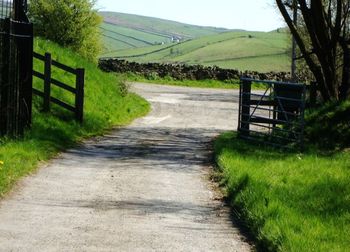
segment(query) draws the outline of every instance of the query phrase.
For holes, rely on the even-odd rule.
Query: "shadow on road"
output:
[[[163,128],[130,127],[120,130],[117,135],[112,133],[89,142],[82,148],[72,150],[67,153],[73,158],[65,159],[70,162],[79,162],[83,159],[84,163],[91,164],[101,159],[110,159],[123,161],[121,166],[116,166],[122,169],[128,166],[141,162],[145,164],[139,169],[146,169],[149,165],[153,170],[157,165],[163,169],[169,169],[186,171],[190,172],[199,167],[192,165],[206,165],[210,164],[211,158],[210,145],[213,136],[217,135],[218,130],[198,129],[185,129]],[[86,162],[88,158],[91,162]],[[94,164],[90,166],[96,167]]]

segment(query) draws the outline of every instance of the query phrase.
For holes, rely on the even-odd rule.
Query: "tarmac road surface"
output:
[[[222,131],[236,129],[238,100],[237,91],[229,90],[189,88],[135,83],[132,89],[152,103],[152,112],[147,116],[134,121],[130,126],[112,131],[104,136],[85,141],[80,146],[63,153],[43,167],[35,174],[22,180],[14,191],[0,202],[0,251],[244,251],[250,251],[251,247],[233,224],[230,218],[229,209],[223,204],[219,194],[209,180],[211,161],[210,143]]]

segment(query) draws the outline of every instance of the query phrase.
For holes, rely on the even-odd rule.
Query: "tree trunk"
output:
[[[349,98],[350,98],[350,51],[349,44],[345,42],[341,44],[343,51],[343,70],[342,81],[341,85],[339,89],[339,99],[341,100],[345,100]]]
[[[350,19],[350,11],[349,0],[331,0],[327,1],[319,0],[297,0],[299,11],[300,9],[303,28],[307,31],[307,38],[303,37],[302,29],[293,23],[287,7],[291,1],[275,0],[280,11],[292,33],[309,68],[314,75],[324,101],[325,102],[332,100],[343,100],[350,97],[350,43],[346,40],[349,34],[347,26]],[[343,72],[338,71],[339,62],[344,63]],[[343,49],[343,55],[338,53],[340,45]],[[326,10],[325,2],[330,6]]]

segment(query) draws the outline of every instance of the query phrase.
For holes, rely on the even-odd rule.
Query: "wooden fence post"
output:
[[[243,80],[242,82],[243,88],[242,86],[241,102],[240,106],[242,107],[241,110],[241,114],[240,129],[240,133],[244,136],[249,136],[250,132],[249,133],[250,127],[249,121],[250,119],[250,110],[251,90],[251,86],[252,82],[249,80]]]
[[[43,108],[44,112],[48,112],[50,111],[51,93],[51,71],[52,61],[51,54],[49,53],[45,53],[45,59],[44,78],[44,104]]]
[[[76,89],[75,106],[76,110],[75,114],[76,120],[80,122],[81,123],[83,123],[84,102],[84,90],[85,74],[85,70],[80,68],[79,68],[77,69],[76,70]]]

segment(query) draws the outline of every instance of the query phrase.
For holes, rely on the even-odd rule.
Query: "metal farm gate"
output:
[[[241,78],[241,82],[239,108],[239,120],[238,129],[240,138],[256,141],[275,146],[285,148],[295,148],[302,149],[303,147],[305,98],[306,94],[306,85],[300,84],[272,81],[263,81],[245,78]],[[252,83],[260,84],[259,88],[252,90]]]
[[[26,15],[27,0],[0,0],[0,136],[7,135],[15,136],[22,135],[26,127],[30,126],[31,122],[32,106],[32,79],[33,57],[33,27]]]

